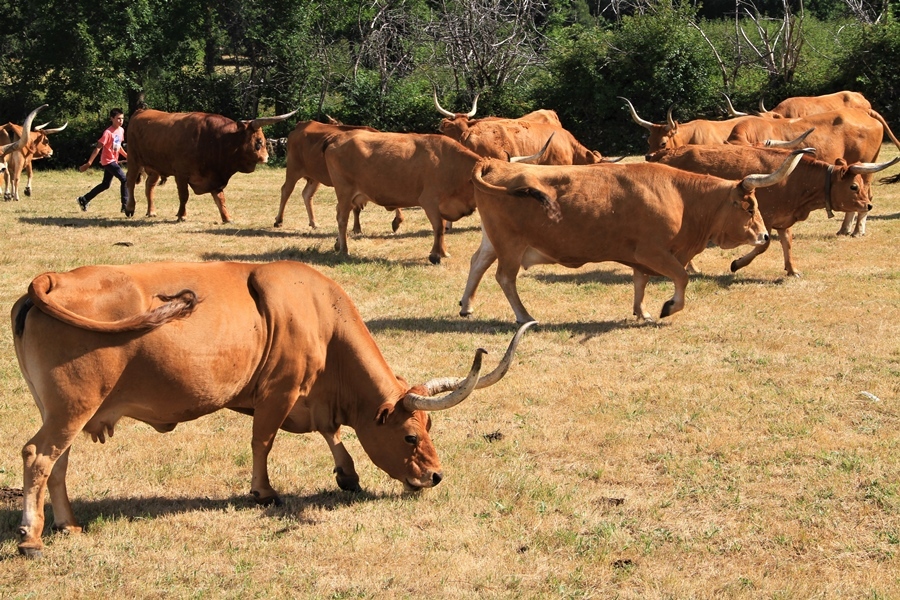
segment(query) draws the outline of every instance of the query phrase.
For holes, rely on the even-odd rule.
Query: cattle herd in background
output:
[[[632,268],[635,317],[650,320],[643,294],[652,274],[672,279],[676,290],[658,314],[663,318],[683,309],[691,260],[711,243],[726,249],[748,244],[753,250],[730,264],[735,272],[768,248],[773,229],[779,233],[787,276],[801,275],[792,256],[792,226],[818,208],[847,214],[839,234],[864,235],[874,175],[899,161],[876,162],[885,135],[900,149],[900,144],[884,120],[859,93],[843,92],[827,96],[791,99],[753,116],[733,110],[730,120],[676,123],[669,112],[663,125],[641,119],[629,100],[622,98],[634,122],[650,131],[646,162],[621,164],[583,146],[564,128],[553,110],[539,110],[519,118],[476,117],[477,95],[469,113],[452,113],[433,101],[443,117],[438,134],[380,132],[369,127],[309,121],[298,123],[287,139],[287,168],[274,227],[283,226],[286,205],[299,179],[307,179],[302,193],[310,227],[317,227],[311,199],[320,185],[333,186],[337,199],[337,251],[346,254],[349,216],[354,213],[353,231],[360,234],[359,212],[369,201],[395,212],[392,229],[399,229],[405,208],[421,206],[433,229],[432,264],[448,256],[445,237],[449,224],[479,209],[483,239],[472,258],[459,314],[470,316],[478,283],[492,263],[497,262],[497,280],[520,326],[498,368],[482,377],[480,349],[466,378],[442,378],[411,387],[392,373],[348,296],[334,282],[306,266],[288,262],[259,265],[228,263],[97,266],[38,276],[13,308],[12,325],[19,366],[42,412],[43,426],[24,448],[24,508],[18,549],[27,556],[41,555],[45,493],[50,490],[56,530],[80,532],[65,489],[69,449],[78,431],[104,443],[121,417],[130,416],[166,433],[182,422],[225,408],[253,416],[251,492],[260,503],[280,502],[267,474],[267,457],[277,430],[321,433],[334,456],[336,481],[343,490],[360,488],[353,462],[340,440],[341,425],[351,426],[372,462],[411,490],[435,486],[443,476],[430,436],[428,411],[451,408],[478,388],[497,383],[507,371],[520,337],[535,322],[520,300],[515,283],[520,268],[549,263],[575,268],[589,262],[614,261]],[[128,120],[128,217],[134,216],[136,183],[144,176],[148,216],[155,216],[154,191],[159,181],[174,176],[179,199],[178,220],[184,220],[189,192],[212,195],[224,223],[232,221],[223,192],[232,174],[250,172],[269,158],[263,127],[294,115],[239,121],[204,113],[167,113],[144,108]],[[51,155],[48,136],[63,130],[31,125],[42,106],[30,113],[21,127],[10,123],[0,129],[7,200],[18,200],[18,182],[23,170],[29,175],[25,195],[31,194],[31,161]]]

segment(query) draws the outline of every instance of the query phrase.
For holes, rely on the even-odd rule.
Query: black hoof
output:
[[[730,266],[730,269],[732,273],[736,272],[739,268],[738,265],[737,260],[733,260]]]
[[[664,318],[669,316],[672,314],[671,310],[674,305],[674,301],[669,300],[664,303],[660,317],[660,318]]]
[[[437,265],[441,263],[441,257],[438,255],[429,255],[429,260],[432,264]]]
[[[31,189],[29,188],[25,188],[24,191],[25,196],[31,197]]]
[[[254,496],[255,501],[258,505],[265,506],[281,506],[284,504],[278,495],[266,498],[259,498],[259,492],[253,490],[250,495]]]
[[[336,475],[336,482],[340,489],[349,492],[361,492],[362,490],[359,484],[358,476],[352,475],[349,476],[344,474],[343,470],[339,467],[335,467],[333,471]]]

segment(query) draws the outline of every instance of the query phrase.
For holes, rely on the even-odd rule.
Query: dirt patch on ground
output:
[[[21,489],[0,487],[0,506],[9,506],[18,505],[21,503],[23,496],[23,492]]]

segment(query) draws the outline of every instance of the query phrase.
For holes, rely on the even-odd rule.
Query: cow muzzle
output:
[[[442,473],[438,472],[433,472],[430,477],[418,479],[408,478],[403,483],[405,492],[419,492],[423,489],[433,487],[439,484],[443,479]]]
[[[758,234],[755,242],[755,245],[759,246],[764,245],[768,243],[770,238],[767,232],[763,232]]]

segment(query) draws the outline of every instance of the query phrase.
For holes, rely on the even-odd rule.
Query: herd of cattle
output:
[[[482,377],[480,348],[467,378],[440,378],[415,387],[393,374],[348,296],[336,283],[303,264],[284,262],[261,265],[227,263],[96,266],[37,276],[11,312],[15,348],[21,370],[42,413],[43,426],[24,448],[24,506],[18,551],[29,556],[41,555],[45,493],[50,490],[56,530],[80,531],[67,494],[65,481],[70,445],[81,430],[100,443],[112,436],[117,422],[127,415],[166,433],[182,422],[225,408],[253,416],[251,493],[263,504],[280,501],[267,476],[267,457],[277,430],[321,433],[333,454],[338,486],[358,490],[359,478],[339,435],[342,424],[353,428],[371,461],[412,491],[441,482],[441,465],[429,436],[429,411],[453,407],[476,389],[497,383],[507,371],[521,335],[535,322],[519,298],[515,283],[520,268],[553,263],[575,268],[589,262],[614,261],[633,268],[635,316],[650,320],[643,294],[652,274],[672,279],[676,292],[659,313],[663,318],[683,309],[691,261],[711,243],[727,249],[750,244],[752,251],[731,263],[734,272],[769,247],[771,231],[778,230],[787,275],[800,275],[791,255],[792,226],[819,208],[848,214],[839,233],[864,234],[874,174],[900,161],[876,162],[885,135],[900,149],[886,122],[858,93],[844,92],[827,96],[792,99],[758,115],[737,114],[725,121],[674,122],[670,109],[665,125],[642,120],[628,100],[623,98],[635,122],[650,131],[647,162],[620,164],[582,146],[561,124],[555,112],[541,109],[517,119],[476,118],[477,96],[469,113],[451,113],[434,101],[443,118],[439,134],[391,133],[336,123],[300,122],[287,138],[287,166],[275,227],[282,226],[286,204],[300,178],[307,180],[302,193],[311,227],[317,227],[311,199],[321,184],[334,187],[337,198],[337,251],[347,254],[347,227],[351,211],[359,233],[359,212],[369,201],[395,212],[393,228],[401,226],[403,208],[421,207],[431,223],[434,239],[429,259],[436,264],[446,255],[445,233],[450,223],[479,210],[482,226],[481,244],[473,256],[459,314],[470,315],[477,285],[490,265],[497,261],[497,278],[520,326],[498,368]],[[169,113],[141,108],[130,117],[128,132],[128,216],[135,214],[135,186],[144,175],[148,217],[154,215],[154,191],[160,180],[174,176],[180,202],[177,218],[184,219],[189,192],[212,195],[224,223],[231,220],[223,194],[230,177],[269,160],[263,126],[290,118],[294,113],[243,122],[203,113]],[[65,128],[31,127],[39,106],[20,127],[9,123],[0,130],[9,199],[17,199],[19,176],[26,170],[31,194],[31,161],[51,154],[47,136]]]

